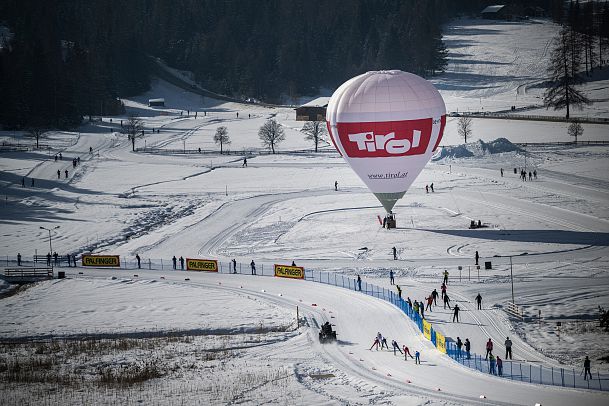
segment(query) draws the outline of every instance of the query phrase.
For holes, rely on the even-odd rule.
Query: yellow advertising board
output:
[[[82,261],[82,266],[99,267],[120,267],[120,256],[116,255],[82,255],[81,259]]]
[[[431,329],[432,325],[424,319],[423,318],[422,324],[423,322],[423,333],[425,337],[429,340],[431,340]]]
[[[446,345],[445,336],[436,331],[436,345],[437,349],[443,353],[446,353]]]
[[[186,265],[187,265],[186,269],[190,271],[201,271],[218,272],[218,265],[217,260],[199,259],[186,258]]]
[[[276,264],[275,263],[274,268],[275,276],[278,277],[304,279],[305,275],[304,267],[280,265]]]

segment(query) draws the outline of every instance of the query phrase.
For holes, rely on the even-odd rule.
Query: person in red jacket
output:
[[[409,349],[405,344],[403,347],[403,351],[405,359],[407,362],[407,357],[410,356],[412,360],[414,358],[409,351]]]
[[[486,353],[485,360],[489,358],[487,357],[490,355],[492,355],[493,345],[493,343],[490,337],[488,341],[486,344]]]

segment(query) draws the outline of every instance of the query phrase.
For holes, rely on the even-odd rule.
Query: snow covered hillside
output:
[[[89,252],[121,255],[121,269],[60,268],[68,277],[13,290],[0,284],[0,398],[4,403],[120,404],[439,404],[608,404],[608,392],[518,382],[469,369],[438,351],[405,314],[389,303],[351,290],[324,284],[268,277],[274,263],[290,264],[356,279],[396,292],[388,277],[391,269],[404,298],[422,301],[441,285],[443,271],[449,270],[448,294],[463,309],[460,323],[452,322],[452,312],[440,305],[425,313],[428,320],[451,341],[470,338],[473,352],[484,355],[486,340],[493,339],[496,353],[503,357],[506,336],[514,342],[514,364],[580,372],[585,356],[590,356],[595,380],[608,377],[609,335],[597,326],[598,307],[609,304],[609,145],[520,145],[533,142],[570,141],[564,123],[475,119],[473,136],[465,146],[457,135],[456,118],[449,118],[442,148],[395,207],[398,229],[384,230],[377,219],[384,209],[328,143],[314,154],[292,109],[219,102],[156,80],[148,93],[125,101],[128,111],[144,120],[145,136],[136,140],[137,153],[120,130],[122,117],[104,117],[73,132],[47,132],[41,142],[47,149],[5,152],[0,155],[0,184],[2,188],[0,254],[7,267],[15,267],[18,252],[29,267],[34,255],[46,255],[50,246],[62,256]],[[435,80],[450,110],[502,109],[506,106],[539,103],[539,90],[532,85],[543,78],[545,50],[557,27],[547,22],[514,23],[462,20],[446,29],[451,61],[448,72]],[[271,117],[286,128],[286,137],[275,156],[262,151],[257,129]],[[369,350],[377,331],[422,355],[421,365],[392,352]],[[218,259],[222,273],[173,271],[172,257]],[[582,141],[609,141],[607,126],[586,124]],[[318,325],[329,320],[339,334],[337,343],[319,344]],[[231,140],[227,154],[220,154],[212,138],[218,126],[226,126]],[[31,145],[33,141],[17,131],[0,134],[5,143]],[[505,309],[513,294],[516,303],[525,311],[522,320],[509,317]],[[165,108],[149,108],[147,100],[165,97]],[[516,170],[536,171],[536,179],[521,180]],[[589,114],[609,116],[602,102]],[[257,264],[259,276],[247,275],[252,259]],[[233,258],[241,274],[227,273]],[[474,298],[481,293],[482,309],[477,311]],[[475,267],[474,253],[479,252],[481,269]],[[141,257],[143,269],[137,269],[135,254]],[[469,229],[472,220],[486,227]]]

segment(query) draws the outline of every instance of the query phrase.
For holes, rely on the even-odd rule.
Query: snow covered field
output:
[[[463,309],[462,323],[450,323],[451,313],[438,307],[425,315],[450,339],[470,337],[473,352],[484,354],[484,341],[492,337],[501,356],[506,335],[514,341],[514,357],[548,367],[580,369],[586,354],[593,360],[593,371],[608,372],[609,335],[597,327],[598,306],[609,304],[609,145],[530,146],[503,153],[519,142],[570,141],[563,123],[475,119],[470,158],[445,150],[450,156],[430,162],[396,208],[398,228],[389,232],[378,225],[381,206],[335,152],[294,153],[312,147],[304,138],[292,109],[224,103],[194,95],[158,80],[149,93],[125,102],[129,110],[160,131],[137,140],[137,147],[172,149],[171,153],[132,152],[116,117],[81,127],[81,132],[51,132],[42,140],[51,150],[3,153],[0,157],[0,183],[2,187],[0,253],[11,265],[19,251],[28,262],[34,254],[47,254],[51,226],[53,248],[58,254],[92,252],[121,255],[129,270],[87,270],[66,268],[68,279],[43,282],[0,299],[0,334],[4,371],[15,371],[13,360],[49,375],[15,376],[0,392],[3,403],[148,403],[408,404],[607,404],[607,393],[512,382],[467,369],[435,350],[406,316],[391,304],[344,289],[308,282],[237,275],[169,271],[171,257],[216,258],[226,267],[232,257],[245,269],[252,259],[267,273],[274,263],[291,263],[353,277],[390,289],[388,273],[393,269],[404,296],[421,301],[440,285],[443,270],[450,270],[449,294]],[[477,21],[459,21],[446,30],[451,61],[447,74],[436,80],[450,110],[477,109],[476,102],[497,111],[516,102],[535,103],[536,89],[520,93],[522,84],[537,82],[543,75],[543,53],[556,28],[550,23],[513,24]],[[271,116],[286,126],[286,141],[279,146],[279,155],[254,155],[242,168],[243,151],[259,150],[258,128]],[[377,331],[423,353],[420,367],[391,353],[368,350]],[[232,154],[181,154],[178,150],[217,149],[211,138],[220,124],[228,127]],[[148,361],[151,378],[142,383],[120,384],[109,378]],[[510,320],[502,309],[511,298],[510,260],[513,265],[515,301],[526,310],[525,321]],[[337,344],[319,345],[316,326],[327,320],[335,324],[340,337]],[[606,125],[585,125],[583,140],[609,140]],[[455,118],[450,118],[442,145],[459,145]],[[501,137],[510,140],[496,153],[485,152],[478,140],[489,142]],[[522,182],[512,169],[524,167],[538,172],[538,180]],[[477,271],[472,260],[476,250],[494,269]],[[149,109],[146,103],[150,97],[165,97],[167,109]],[[141,255],[145,269],[150,260],[154,269],[133,270],[135,253]],[[20,134],[3,133],[2,140],[32,143]],[[468,230],[471,220],[481,220],[488,228]],[[474,296],[483,295],[483,310],[475,311]],[[26,344],[31,340],[50,339],[52,344]],[[92,342],[93,352],[73,343]],[[435,192],[426,194],[424,186],[434,182]],[[398,249],[398,261],[392,260],[392,246]],[[82,163],[73,169],[71,161],[78,156]],[[303,324],[296,326],[296,305]]]

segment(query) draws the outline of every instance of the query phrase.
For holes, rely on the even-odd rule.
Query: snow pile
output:
[[[479,139],[477,142],[453,146],[442,147],[441,151],[432,159],[435,161],[447,158],[466,158],[475,156],[478,157],[487,155],[518,151],[522,150],[505,138],[499,138],[490,142],[485,142]]]

